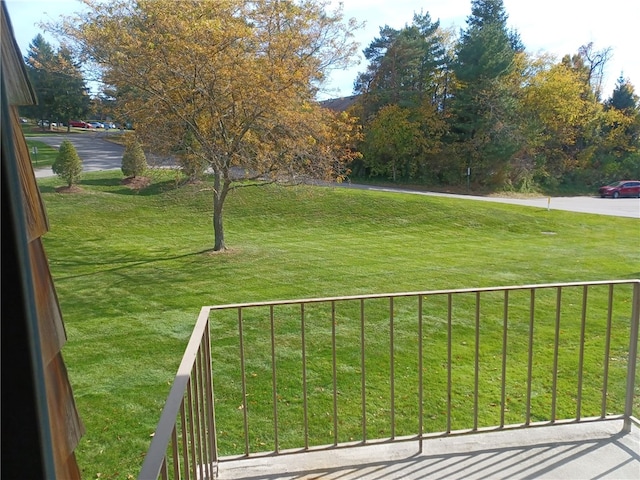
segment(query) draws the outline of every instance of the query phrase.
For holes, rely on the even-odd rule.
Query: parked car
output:
[[[49,121],[45,120],[39,120],[37,124],[38,126],[45,127],[49,127],[49,126],[53,127],[57,127],[57,123],[53,122],[50,123]]]
[[[104,128],[104,125],[100,122],[94,121],[89,122],[89,124],[94,128]]]
[[[617,181],[605,186],[599,187],[599,193],[602,198],[607,197],[617,198],[622,197],[636,197],[640,198],[640,181],[632,180],[624,180],[622,181]]]
[[[80,128],[93,128],[92,125],[86,122],[82,121],[70,121],[69,124],[71,127]]]

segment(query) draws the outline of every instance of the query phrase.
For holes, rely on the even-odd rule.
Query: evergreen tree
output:
[[[379,72],[382,70],[386,55],[400,32],[386,25],[380,28],[380,36],[374,39],[370,44],[363,52],[365,57],[369,63],[365,72],[359,73],[354,84],[354,93],[368,97],[363,99],[363,113],[365,117],[369,117],[385,104],[384,98],[379,98],[385,96],[384,83],[383,75]]]
[[[68,186],[71,187],[80,177],[82,170],[82,162],[73,144],[68,140],[64,140],[61,145],[52,167],[53,172],[60,178],[66,181]]]
[[[53,48],[44,38],[41,34],[38,34],[29,45],[27,55],[24,60],[27,68],[28,75],[39,102],[35,105],[21,108],[21,114],[40,120],[50,120],[53,116],[53,109],[54,97],[53,92],[55,87],[53,79],[49,72],[48,68],[53,62],[55,55]]]
[[[433,22],[428,13],[414,14],[413,23],[397,31],[387,26],[380,28],[380,37],[374,39],[364,51],[365,58],[369,61],[367,71],[358,75],[355,85],[355,91],[366,96],[363,100],[366,116],[373,115],[385,105],[396,105],[409,108],[417,108],[425,98],[436,100],[437,81],[438,73],[442,67],[444,56],[444,50],[439,33],[439,21]]]
[[[57,50],[55,70],[53,74],[56,87],[54,91],[54,118],[65,121],[70,131],[69,121],[75,119],[80,119],[86,115],[89,109],[90,99],[86,85],[79,64],[74,61],[71,51],[67,47],[63,46]]]
[[[134,177],[142,175],[147,168],[147,161],[142,147],[138,141],[134,138],[127,142],[123,156],[122,161],[121,169],[124,175],[128,177]]]
[[[610,98],[607,102],[607,107],[617,109],[621,111],[625,111],[634,112],[638,107],[638,97],[634,92],[633,85],[623,78],[622,73],[617,82],[616,86],[614,89]]]
[[[71,51],[63,45],[57,51],[46,41],[42,35],[38,34],[30,44],[25,61],[28,74],[38,99],[38,104],[34,106],[24,107],[21,112],[26,116],[30,116],[39,120],[47,120],[67,123],[74,118],[80,118],[86,114],[89,104],[89,98],[83,76],[79,66],[74,60]]]
[[[454,112],[452,129],[455,133],[459,152],[467,164],[465,170],[470,169],[476,181],[485,184],[501,183],[508,160],[518,148],[513,131],[517,114],[518,82],[513,79],[517,64],[516,57],[523,48],[517,34],[507,28],[507,16],[502,0],[472,0],[472,13],[467,19],[467,30],[462,32],[453,69],[459,83],[454,95],[453,108]]]

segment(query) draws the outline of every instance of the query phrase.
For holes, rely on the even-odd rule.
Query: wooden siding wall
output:
[[[48,222],[45,209],[31,164],[28,147],[22,133],[17,106],[34,102],[35,96],[27,77],[21,54],[18,48],[3,0],[2,11],[1,51],[2,55],[2,79],[10,106],[10,117],[14,154],[7,157],[3,156],[3,161],[15,162],[19,173],[19,188],[22,199],[24,222],[26,226],[27,249],[31,273],[33,298],[29,299],[34,308],[37,319],[39,339],[31,339],[40,342],[34,350],[40,352],[45,386],[51,444],[44,447],[52,450],[56,479],[71,480],[82,478],[73,452],[84,432],[84,428],[77,411],[61,350],[67,340],[60,308],[41,237],[48,231]],[[3,322],[17,320],[3,318]],[[4,437],[2,442],[11,441]],[[33,382],[39,381],[34,377]]]

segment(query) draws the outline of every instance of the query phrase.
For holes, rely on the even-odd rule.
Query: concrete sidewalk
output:
[[[577,479],[640,479],[640,430],[634,425],[630,433],[622,434],[622,420],[512,430],[425,440],[420,454],[417,441],[348,448],[226,462],[219,463],[219,480],[328,480],[441,479]]]

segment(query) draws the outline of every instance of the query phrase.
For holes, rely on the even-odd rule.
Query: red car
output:
[[[93,128],[93,126],[86,122],[82,121],[70,121],[69,124],[71,127],[82,128]]]
[[[602,198],[609,196],[613,198],[626,197],[636,197],[640,198],[640,181],[632,180],[621,180],[599,188],[599,193]]]

